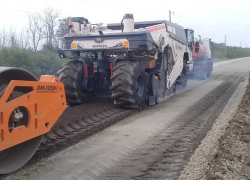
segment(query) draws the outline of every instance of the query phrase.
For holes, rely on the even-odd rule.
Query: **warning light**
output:
[[[71,49],[77,49],[77,45],[74,41],[72,44],[71,42]]]
[[[125,48],[129,48],[129,41],[125,41],[124,40],[123,45]]]
[[[69,27],[73,27],[73,24],[70,20],[68,24]]]

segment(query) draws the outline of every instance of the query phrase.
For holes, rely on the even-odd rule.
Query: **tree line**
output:
[[[213,59],[218,60],[232,59],[237,58],[246,57],[250,56],[250,48],[245,47],[245,48],[233,46],[226,46],[226,48],[224,43],[215,43],[214,48],[212,51],[212,55]]]
[[[18,32],[13,27],[0,29],[0,50],[7,47],[15,48],[24,49],[36,52],[39,50],[45,50],[54,51],[59,48],[62,37],[69,32],[68,23],[70,17],[65,18],[61,19],[59,17],[59,12],[49,8],[46,8],[42,13],[28,14],[28,22],[27,27]]]
[[[59,12],[49,8],[46,8],[42,13],[30,14],[28,16],[28,22],[27,27],[18,32],[13,27],[0,29],[0,66],[4,66],[17,67],[25,69],[29,71],[38,77],[43,74],[51,74],[55,75],[58,70],[62,64],[68,61],[67,59],[61,59],[57,54],[57,49],[59,49],[62,43],[62,37],[69,32],[68,24],[70,17],[59,19]]]
[[[47,50],[43,50],[35,52],[24,49],[9,47],[8,48],[4,48],[0,50],[0,66],[12,67],[16,67],[28,70],[30,72],[36,76],[38,78],[42,75],[48,74],[52,75],[56,75],[56,73],[59,69],[62,64],[67,62],[69,60],[59,58],[59,56],[54,52],[49,51]]]

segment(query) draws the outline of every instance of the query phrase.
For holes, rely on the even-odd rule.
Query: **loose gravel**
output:
[[[218,179],[233,180],[245,179],[249,178],[248,172],[246,170],[244,164],[250,164],[249,151],[247,153],[247,146],[250,138],[246,136],[250,131],[250,124],[249,117],[245,116],[249,113],[250,99],[250,85],[248,85],[248,76],[245,81],[241,83],[237,90],[231,98],[220,116],[216,121],[213,126],[194,153],[190,160],[188,164],[182,172],[178,180],[198,180],[203,179],[214,180]],[[245,97],[243,96],[246,91]]]
[[[228,180],[250,180],[250,107],[250,83],[247,88],[246,92],[236,113],[232,120],[230,121],[225,133],[219,140],[219,145],[218,150],[213,159],[209,163],[206,170],[206,179],[211,180],[221,180],[219,179]]]

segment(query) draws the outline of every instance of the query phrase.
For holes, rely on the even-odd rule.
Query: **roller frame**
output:
[[[13,72],[18,71],[22,72],[27,75],[30,79],[29,81],[19,80],[11,80],[0,98],[0,151],[7,149],[11,147],[29,140],[42,135],[48,132],[56,122],[62,113],[66,108],[66,101],[65,96],[64,85],[54,76],[45,75],[41,76],[40,80],[38,81],[32,81],[32,76],[33,76],[33,80],[36,80],[34,76],[27,72],[27,71],[15,68],[10,68],[0,67],[0,74],[5,71],[9,71],[13,70]],[[10,115],[16,107],[20,106],[25,107],[28,112],[29,118],[27,127],[25,126],[20,126],[12,130],[12,132],[9,131],[8,123]],[[32,87],[32,91],[17,98],[11,101],[7,102],[8,98],[16,86],[23,87]],[[50,87],[48,90],[44,90],[47,88]],[[46,88],[43,90],[41,89]]]

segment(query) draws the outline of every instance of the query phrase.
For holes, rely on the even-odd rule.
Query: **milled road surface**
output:
[[[218,118],[229,100],[250,69],[250,58],[245,59],[219,65],[216,66],[212,75],[209,79],[197,86],[185,91],[178,93],[157,105],[147,109],[130,117],[103,131],[73,146],[39,162],[36,164],[4,179],[34,179],[38,180],[51,179],[65,180],[72,179],[78,180],[97,179],[136,179],[140,180],[149,179],[177,179],[181,171],[188,162],[190,157],[211,128],[216,118]]]

